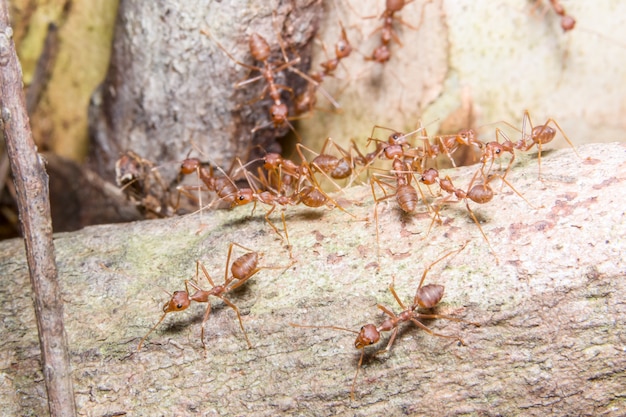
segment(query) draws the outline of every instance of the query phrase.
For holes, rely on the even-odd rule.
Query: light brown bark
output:
[[[55,236],[78,403],[81,415],[273,415],[281,412],[290,415],[591,415],[620,416],[625,408],[626,334],[624,183],[626,179],[626,148],[622,143],[580,146],[581,160],[569,149],[542,153],[542,181],[537,180],[537,154],[520,155],[507,179],[538,209],[533,209],[507,187],[492,183],[498,193],[488,205],[471,204],[500,260],[499,266],[462,203],[443,208],[444,225],[435,225],[428,236],[428,215],[401,216],[394,200],[379,205],[382,256],[378,272],[372,198],[368,187],[353,187],[335,198],[361,202],[345,207],[358,218],[369,217],[369,221],[359,221],[338,210],[287,208],[286,218],[296,264],[286,272],[263,270],[229,298],[240,308],[253,349],[248,349],[233,311],[215,299],[206,328],[206,356],[199,339],[203,306],[194,305],[188,311],[170,314],[136,353],[137,342],[157,321],[170,292],[184,289],[184,280],[193,277],[197,258],[205,263],[217,284],[222,281],[227,246],[232,240],[263,252],[262,265],[287,265],[288,253],[263,219],[263,206],[251,218],[249,209],[204,212],[201,232],[199,216],[92,228]],[[30,303],[23,249],[18,241],[0,242],[0,270],[5,280],[0,296],[3,317],[0,335],[2,356],[0,408],[19,414],[43,410],[35,326]],[[384,318],[376,303],[400,311],[388,289],[393,276],[399,297],[409,303],[425,265],[469,240],[468,248],[433,268],[425,282],[445,285],[446,292],[437,312],[481,323],[480,329],[439,319],[425,322],[436,332],[461,336],[468,346],[428,335],[411,324],[403,327],[388,355],[372,356],[386,343],[388,335],[368,351],[356,384],[356,401],[350,401],[349,392],[360,353],[353,348],[354,334],[334,330],[293,328],[288,323],[335,325],[357,330],[365,323],[380,324]],[[466,186],[476,167],[447,171],[459,186]]]

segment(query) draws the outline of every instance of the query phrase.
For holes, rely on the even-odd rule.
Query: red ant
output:
[[[389,49],[389,45],[392,39],[401,46],[403,45],[394,28],[394,22],[398,22],[403,25],[416,31],[421,25],[424,14],[424,8],[429,1],[425,2],[423,6],[420,21],[416,27],[411,25],[396,15],[396,13],[401,11],[406,5],[411,3],[415,0],[386,0],[386,8],[379,18],[382,19],[382,25],[375,29],[372,34],[381,31],[381,44],[375,48],[371,56],[364,58],[367,60],[371,60],[382,64],[388,61],[391,57],[391,53]]]
[[[348,57],[352,51],[352,46],[349,41],[343,24],[339,22],[341,29],[341,35],[339,40],[335,45],[335,58],[330,58],[319,65],[324,69],[321,72],[317,71],[312,73],[307,76],[296,69],[291,69],[309,81],[307,88],[303,93],[297,96],[294,102],[294,106],[296,114],[302,114],[312,111],[315,107],[317,101],[316,94],[326,76],[332,76],[342,60]],[[325,90],[320,90],[337,109],[339,106]],[[324,45],[324,50],[326,53],[326,48]]]
[[[188,175],[194,173],[196,173],[198,177],[205,185],[208,191],[215,192],[219,199],[228,203],[230,203],[234,200],[237,189],[234,183],[230,177],[224,173],[221,175],[215,175],[213,168],[210,164],[202,163],[198,158],[187,158],[181,163],[180,172],[181,175]],[[183,188],[179,187],[180,192]]]
[[[457,167],[456,162],[452,155],[462,146],[469,147],[474,146],[481,150],[484,146],[484,143],[476,137],[475,132],[471,129],[464,129],[455,134],[441,135],[434,137],[434,143],[431,142],[424,126],[419,128],[425,132],[420,138],[424,141],[422,147],[411,148],[407,154],[416,153],[414,160],[413,167],[423,169],[428,159],[433,160],[444,153],[450,161],[453,167]]]
[[[291,160],[283,157],[277,153],[267,153],[262,159],[264,163],[263,168],[267,173],[267,183],[269,188],[279,189],[288,188],[293,186],[297,186],[297,182],[302,175],[301,166],[296,164]],[[260,177],[262,176],[260,171]]]
[[[431,185],[437,182],[441,190],[447,192],[449,195],[443,198],[439,203],[456,202],[464,200],[467,209],[472,219],[478,227],[483,237],[487,243],[496,260],[496,264],[500,264],[497,254],[491,245],[478,220],[469,205],[469,200],[479,204],[485,204],[489,202],[493,199],[494,194],[493,190],[489,184],[494,179],[499,178],[506,184],[531,207],[536,208],[502,176],[495,174],[489,175],[485,175],[482,169],[477,170],[470,182],[466,190],[455,187],[449,176],[441,179],[437,170],[432,167],[423,172],[420,181],[427,185]],[[473,185],[479,173],[482,174],[483,182]],[[456,200],[450,200],[453,196]]]
[[[165,318],[168,313],[186,310],[193,301],[200,303],[208,303],[201,325],[201,339],[204,350],[206,351],[206,344],[204,338],[204,328],[211,311],[210,295],[220,299],[236,312],[238,320],[248,346],[252,347],[244,327],[238,307],[225,297],[225,295],[246,283],[250,278],[263,269],[282,269],[283,267],[266,266],[258,267],[259,253],[234,242],[229,245],[225,271],[224,284],[216,285],[203,264],[198,260],[196,264],[196,271],[195,282],[185,280],[185,291],[175,291],[168,302],[163,307],[163,314],[159,320],[139,342],[137,349],[139,351],[147,338]],[[235,259],[231,265],[231,276],[227,273],[234,245],[250,252]],[[209,290],[202,290],[197,283],[200,268],[211,286]],[[196,291],[192,294],[189,290],[189,285]],[[284,268],[286,271],[293,263]]]
[[[396,157],[392,163],[392,168],[391,172],[395,180],[395,184],[382,181],[380,177],[384,175],[373,175],[370,179],[370,184],[373,197],[375,202],[374,215],[376,231],[377,251],[378,256],[380,256],[380,240],[379,233],[378,204],[382,201],[395,196],[397,202],[403,212],[409,214],[416,211],[420,196],[425,204],[429,212],[434,211],[433,215],[433,222],[440,217],[437,210],[432,208],[430,204],[426,202],[425,197],[418,183],[414,186],[410,183],[414,177],[414,173],[410,169],[407,163]],[[384,195],[383,197],[377,197],[376,192],[375,185],[377,185]],[[396,189],[392,194],[387,194],[385,187]]]
[[[461,337],[441,334],[433,331],[421,322],[422,319],[435,319],[440,318],[480,326],[479,323],[471,322],[458,318],[445,315],[419,313],[418,308],[429,309],[434,308],[442,299],[445,286],[433,284],[423,285],[426,276],[433,266],[446,258],[463,250],[469,242],[466,242],[461,248],[447,253],[442,256],[427,266],[423,273],[411,305],[407,307],[400,299],[394,288],[395,276],[392,280],[389,289],[397,303],[404,310],[396,315],[392,310],[378,303],[376,307],[383,311],[389,317],[378,326],[371,324],[363,325],[359,331],[337,326],[326,326],[304,325],[289,323],[292,327],[334,329],[357,334],[354,344],[355,348],[361,350],[361,353],[351,387],[351,397],[354,401],[355,384],[365,353],[365,347],[378,343],[382,332],[392,332],[388,342],[385,348],[374,353],[376,355],[389,352],[397,336],[400,324],[410,321],[430,335],[457,340],[462,345],[466,345]]]
[[[576,21],[572,16],[566,14],[565,10],[558,0],[549,0],[552,7],[557,15],[561,16],[561,26],[564,32],[574,29]]]
[[[231,54],[206,30],[201,30],[202,33],[212,39],[221,50],[235,63],[252,71],[258,71],[260,74],[254,77],[239,82],[235,84],[235,88],[239,88],[261,79],[265,79],[266,85],[257,100],[263,99],[267,93],[273,101],[269,112],[272,125],[276,128],[286,124],[297,135],[288,118],[288,108],[281,98],[281,90],[293,92],[291,88],[287,86],[277,84],[275,81],[275,74],[285,69],[292,67],[300,62],[300,57],[290,61],[285,60],[282,64],[278,65],[274,62],[270,61],[271,50],[267,40],[257,33],[253,33],[250,37],[249,42],[249,46],[250,52],[254,59],[262,64],[262,66],[249,65],[238,60]],[[252,131],[253,133],[269,125],[256,126]]]
[[[492,163],[495,158],[501,156],[501,152],[507,152],[511,154],[511,158],[503,177],[507,175],[512,165],[515,158],[515,149],[525,152],[537,145],[538,153],[538,176],[541,180],[541,157],[542,147],[553,140],[556,136],[557,128],[578,157],[581,158],[576,149],[571,141],[560,126],[554,119],[550,118],[542,125],[533,126],[528,109],[524,113],[521,135],[521,139],[516,142],[512,142],[502,130],[496,128],[496,141],[486,143],[481,161],[484,167],[490,159]],[[527,120],[530,126],[530,135],[526,133],[526,124]],[[502,142],[499,141],[500,135],[506,139]],[[556,128],[550,127],[552,123]]]
[[[296,145],[297,151],[303,161],[307,161],[302,152],[304,150],[316,155],[308,164],[312,171],[318,172],[325,176],[340,190],[342,189],[334,183],[333,179],[340,180],[355,176],[358,161],[363,161],[364,157],[360,152],[353,141],[349,152],[332,140],[329,136],[325,141],[320,152],[318,153],[307,147],[301,144]],[[326,153],[326,148],[332,146],[342,155],[339,157]],[[351,151],[354,149],[358,156],[353,156]]]
[[[278,205],[283,206],[296,204],[291,197],[281,193],[283,187],[281,182],[282,176],[279,171],[277,178],[278,191],[271,186],[261,171],[259,177],[255,177],[244,168],[239,159],[237,159],[243,171],[249,186],[250,187],[238,188],[230,207],[246,205],[250,203],[254,204],[252,212],[254,212],[257,202],[271,206],[265,215],[265,219],[268,224],[281,239],[285,239],[289,248],[291,249],[287,229],[284,212],[281,215],[284,233],[284,237],[269,218]],[[283,164],[285,160],[276,154],[270,154],[270,163]],[[261,188],[257,187],[257,182],[261,184]],[[254,181],[253,176],[258,181]],[[290,250],[290,258],[292,256]]]
[[[559,0],[549,0],[550,4],[557,15],[561,16],[560,25],[564,32],[568,31],[573,30],[576,24],[576,20],[571,16],[567,14],[563,6],[561,5]],[[537,4],[541,4],[541,0],[537,0]]]

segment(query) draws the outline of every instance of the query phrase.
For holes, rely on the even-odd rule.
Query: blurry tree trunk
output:
[[[277,149],[276,137],[285,134],[286,130],[269,127],[258,131],[253,138],[251,131],[254,127],[266,125],[269,121],[267,94],[264,100],[255,103],[266,85],[263,79],[236,90],[233,85],[247,77],[250,71],[232,61],[218,46],[216,41],[239,60],[249,65],[261,65],[250,56],[248,41],[251,34],[258,33],[266,39],[272,48],[272,61],[283,61],[277,37],[279,32],[290,59],[300,55],[303,71],[308,67],[311,43],[321,16],[321,2],[314,0],[280,1],[277,6],[262,0],[220,2],[205,0],[184,1],[172,0],[149,2],[122,0],[119,9],[110,67],[105,81],[92,98],[90,117],[92,144],[90,166],[108,180],[113,180],[115,161],[128,149],[157,164],[166,164],[161,169],[167,180],[172,178],[178,164],[171,164],[167,174],[167,163],[183,160],[194,147],[202,152],[201,159],[209,159],[222,166],[228,167],[236,155],[244,159],[257,143],[269,151]],[[292,85],[279,76],[276,82]],[[202,34],[201,30],[209,31],[214,39]],[[304,86],[303,80],[297,80],[298,86]]]

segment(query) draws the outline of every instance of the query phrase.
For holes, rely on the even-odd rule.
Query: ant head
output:
[[[444,286],[435,284],[428,284],[418,289],[415,296],[414,303],[423,308],[432,308],[438,304],[442,298],[444,293]]]
[[[431,185],[435,183],[437,178],[438,178],[438,172],[437,170],[433,168],[429,168],[423,172],[421,179],[421,183],[422,182],[427,185]]]
[[[286,121],[288,116],[288,109],[286,105],[282,103],[278,104],[271,105],[270,111],[270,115],[272,122],[276,125],[280,125]]]
[[[351,45],[348,41],[346,36],[345,35],[345,31],[343,31],[342,34],[342,39],[336,44],[335,49],[336,56],[338,59],[342,59],[347,57],[351,54],[352,50],[352,46]]]
[[[492,142],[488,142],[485,146],[485,150],[481,159],[482,160],[486,160],[489,158],[494,158],[494,157],[499,155],[503,152],[504,148],[500,143],[493,141]]]
[[[123,155],[117,160],[115,165],[116,177],[116,184],[121,187],[145,176],[144,167],[139,156],[133,152],[129,151]]]
[[[388,143],[391,145],[399,145],[407,142],[406,141],[405,138],[403,134],[399,132],[394,132],[388,136]]]
[[[243,189],[239,189],[235,195],[235,198],[233,202],[232,201],[232,206],[239,206],[247,204],[253,201],[254,195],[254,193],[252,189],[248,188],[241,188]]]
[[[465,144],[472,144],[478,147],[478,148],[482,148],[483,147],[483,143],[482,142],[475,139],[476,136],[474,131],[471,129],[464,129],[459,132],[459,135]]]
[[[355,348],[362,349],[367,346],[377,343],[380,338],[380,334],[375,325],[371,324],[366,324],[361,328],[355,341]]]
[[[180,168],[180,173],[184,175],[188,175],[193,173],[197,170],[201,163],[200,162],[197,158],[188,158],[182,161]]]
[[[175,291],[172,295],[171,299],[163,307],[163,312],[166,313],[181,311],[186,309],[190,304],[189,294],[185,291]]]
[[[267,153],[263,159],[264,161],[264,169],[269,170],[269,169],[278,168],[282,162],[283,160],[280,154],[276,153]]]

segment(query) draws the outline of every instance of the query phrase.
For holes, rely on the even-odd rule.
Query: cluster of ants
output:
[[[235,311],[248,347],[252,346],[245,330],[239,309],[225,296],[245,283],[262,269],[288,269],[295,263],[291,251],[284,214],[282,234],[269,218],[277,206],[303,204],[309,207],[331,206],[352,215],[320,187],[320,181],[325,178],[338,186],[335,180],[354,179],[376,159],[391,160],[391,166],[386,173],[374,173],[368,178],[376,204],[393,196],[404,213],[415,212],[420,200],[431,213],[434,221],[439,218],[439,208],[444,204],[464,200],[470,214],[495,256],[487,238],[467,201],[483,204],[492,200],[494,192],[489,183],[497,177],[524,198],[506,179],[514,161],[516,151],[527,151],[536,146],[540,159],[542,146],[553,140],[558,129],[569,142],[556,121],[551,119],[542,125],[533,126],[527,111],[523,118],[531,125],[528,134],[524,125],[519,141],[511,141],[502,130],[496,129],[496,140],[488,142],[480,141],[471,129],[452,135],[429,138],[423,135],[420,146],[410,143],[408,137],[425,129],[407,134],[393,132],[384,140],[370,138],[376,145],[376,149],[368,153],[361,152],[353,141],[348,151],[328,139],[320,153],[308,161],[304,154],[305,150],[313,152],[299,143],[297,150],[302,162],[298,163],[277,154],[267,154],[263,159],[263,164],[254,175],[239,161],[239,166],[232,175],[190,157],[181,164],[181,174],[187,175],[196,174],[203,184],[200,188],[179,188],[185,192],[211,192],[216,195],[209,205],[219,202],[226,202],[232,207],[253,203],[260,203],[269,206],[264,218],[278,236],[287,240],[292,262],[285,266],[258,266],[260,254],[237,243],[231,243],[228,252],[223,285],[216,285],[204,265],[197,260],[195,281],[185,280],[185,291],[175,291],[163,308],[163,314],[159,320],[140,341],[138,349],[169,313],[186,310],[192,301],[208,304],[201,325],[201,341],[205,349],[204,327],[211,312],[210,296],[217,297]],[[351,397],[354,398],[356,380],[363,361],[366,347],[377,343],[384,332],[391,332],[387,346],[375,354],[387,353],[393,344],[401,324],[409,321],[432,335],[457,340],[461,346],[465,344],[460,337],[436,333],[421,323],[422,319],[446,319],[478,326],[480,324],[449,316],[422,311],[436,307],[443,297],[444,287],[436,284],[424,284],[426,275],[435,264],[465,248],[467,241],[461,248],[445,254],[427,266],[423,273],[412,302],[409,306],[402,302],[391,284],[388,288],[402,310],[399,314],[382,305],[376,306],[389,317],[379,325],[367,324],[357,331],[337,326],[314,326],[289,323],[292,327],[309,328],[326,328],[351,332],[357,335],[354,345],[361,353],[351,388]],[[456,187],[449,176],[442,178],[436,168],[426,166],[435,162],[437,156],[445,154],[455,166],[453,155],[461,147],[474,147],[480,151],[480,164],[466,189]],[[510,156],[508,164],[501,173],[494,173],[494,161],[508,152]],[[419,184],[427,186],[438,184],[437,199],[431,201]],[[249,252],[230,262],[234,245]],[[210,290],[203,290],[198,281],[200,269],[210,285]],[[237,186],[235,175],[242,175],[248,183],[247,187]],[[325,152],[328,145],[336,148],[338,156]],[[377,190],[383,190],[383,196],[377,195]],[[378,217],[376,206],[373,213]]]
[[[379,245],[377,206],[380,202],[394,198],[403,213],[414,213],[422,205],[432,218],[431,226],[441,221],[440,208],[449,203],[464,202],[469,213],[497,260],[497,256],[468,202],[484,204],[493,200],[494,190],[490,183],[497,179],[524,198],[506,178],[513,165],[517,151],[526,152],[537,147],[540,176],[542,147],[552,141],[559,131],[574,150],[573,145],[556,121],[550,118],[542,125],[533,125],[529,113],[525,112],[518,140],[511,140],[502,129],[495,129],[495,141],[480,140],[474,130],[463,130],[456,134],[431,137],[422,126],[413,132],[402,133],[376,125],[366,143],[375,145],[371,152],[362,151],[353,139],[347,149],[328,138],[319,153],[301,144],[296,145],[297,161],[275,153],[266,153],[262,158],[244,163],[236,157],[228,170],[196,158],[188,157],[181,163],[176,183],[176,202],[163,203],[164,190],[171,188],[163,185],[154,164],[131,152],[125,153],[116,164],[117,182],[147,210],[166,216],[177,211],[181,197],[191,199],[203,209],[226,205],[232,208],[252,203],[266,205],[265,220],[275,233],[286,242],[290,252],[291,263],[285,266],[259,266],[260,253],[236,243],[231,243],[228,249],[223,284],[217,285],[203,264],[197,260],[195,280],[185,280],[185,290],[174,292],[162,309],[163,315],[139,342],[138,350],[169,313],[186,310],[193,302],[208,304],[201,325],[201,341],[206,352],[204,328],[211,312],[210,296],[219,298],[235,312],[248,347],[252,347],[244,326],[239,308],[227,298],[228,294],[240,287],[260,271],[266,269],[289,269],[294,263],[284,213],[282,213],[282,232],[269,218],[276,208],[301,204],[312,208],[325,207],[336,208],[355,217],[327,192],[322,185],[331,185],[341,191],[340,182],[368,181],[375,202],[376,240]],[[335,46],[335,57],[321,63],[321,71],[307,74],[294,67],[300,59],[290,60],[281,44],[284,62],[273,62],[267,40],[255,33],[249,39],[250,54],[260,64],[256,66],[239,62],[216,41],[217,45],[235,62],[251,70],[258,71],[259,75],[238,83],[235,88],[260,80],[266,81],[262,96],[269,95],[272,101],[269,111],[272,126],[277,127],[290,123],[289,108],[282,98],[282,92],[292,90],[275,82],[277,73],[284,70],[295,71],[309,82],[307,89],[293,100],[296,115],[311,111],[316,104],[316,93],[320,91],[335,105],[335,100],[320,86],[325,78],[332,75],[342,61],[350,55],[352,48],[342,24],[340,39]],[[396,339],[400,324],[410,321],[433,336],[453,339],[464,345],[461,337],[436,333],[422,323],[423,319],[445,319],[480,326],[473,322],[428,311],[437,306],[443,297],[444,286],[435,284],[424,284],[426,276],[434,265],[464,249],[466,242],[458,249],[444,254],[425,268],[411,304],[407,306],[396,293],[393,280],[388,289],[402,310],[399,314],[382,305],[376,305],[387,317],[380,325],[366,324],[358,331],[336,326],[315,326],[290,323],[292,327],[336,329],[357,334],[354,345],[361,353],[351,388],[352,399],[358,374],[362,364],[366,347],[378,343],[382,333],[392,332],[386,346],[376,354],[388,352]],[[383,23],[375,32],[381,32],[381,43],[367,59],[383,63],[391,58],[389,46],[392,39],[401,44],[394,27],[396,22],[412,27],[395,14],[411,1],[387,0],[385,10],[380,17]],[[476,156],[478,167],[467,186],[462,188],[456,185],[449,176],[441,177],[436,160],[446,158],[453,167],[457,166],[454,156],[460,149],[470,149]],[[562,20],[563,30],[571,30],[576,23],[555,0],[549,2]],[[374,132],[378,129],[387,129],[392,132],[384,139],[376,138]],[[200,270],[212,288],[204,290],[199,282]],[[235,246],[248,252],[231,261]],[[183,183],[183,178],[194,175],[199,184]],[[508,164],[503,169],[500,157],[509,154]],[[386,168],[374,167],[375,162],[386,161]],[[207,193],[213,196],[207,204],[202,203]],[[161,193],[150,192],[155,185],[161,188]],[[366,180],[362,180],[366,173],[376,170]],[[206,36],[213,37],[208,31],[202,31]]]

